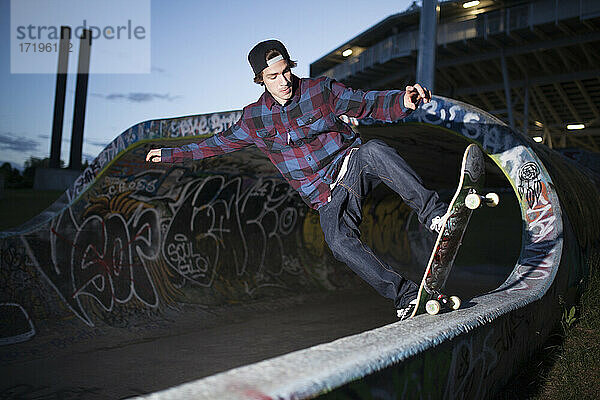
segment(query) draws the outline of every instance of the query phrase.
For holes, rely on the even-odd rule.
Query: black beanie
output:
[[[256,75],[260,74],[268,65],[266,59],[266,53],[270,50],[276,50],[282,55],[285,60],[289,61],[290,59],[289,55],[286,48],[280,41],[276,40],[268,40],[259,43],[255,46],[251,50],[248,55],[248,60],[255,74]]]

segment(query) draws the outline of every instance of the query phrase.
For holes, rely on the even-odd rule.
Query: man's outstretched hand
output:
[[[161,161],[161,149],[152,149],[147,153],[146,160],[148,162],[160,163]]]
[[[407,86],[406,91],[404,97],[404,106],[409,109],[416,110],[421,100],[425,103],[428,103],[431,99],[431,92],[417,83],[415,83],[414,86]]]

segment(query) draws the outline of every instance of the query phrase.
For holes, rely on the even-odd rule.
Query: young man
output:
[[[359,119],[367,117],[391,122],[404,118],[422,102],[430,102],[431,93],[418,84],[407,86],[406,90],[366,91],[354,90],[328,78],[301,79],[292,74],[291,69],[296,66],[282,43],[275,39],[258,43],[249,53],[248,60],[255,74],[255,82],[267,88],[258,101],[244,108],[242,117],[234,126],[201,142],[174,148],[152,149],[145,159],[152,162],[175,162],[187,159],[201,159],[235,151],[254,144],[269,158],[309,207],[318,210],[325,239],[336,258],[344,263],[385,297],[393,300],[399,316],[402,320],[412,314],[419,286],[398,274],[359,239],[359,226],[362,219],[362,201],[377,184],[383,182],[400,195],[406,203],[416,211],[420,221],[433,231],[439,231],[447,206],[440,202],[437,194],[423,187],[421,180],[393,148],[378,140],[372,140],[363,144],[358,134],[338,117],[344,115]]]

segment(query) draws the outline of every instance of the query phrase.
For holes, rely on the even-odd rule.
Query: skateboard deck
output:
[[[456,309],[460,308],[460,299],[455,296],[448,297],[443,292],[445,284],[452,268],[468,224],[474,209],[485,203],[490,206],[498,205],[498,195],[490,193],[484,197],[480,194],[483,188],[485,175],[484,154],[477,145],[471,144],[466,149],[463,156],[458,187],[450,204],[430,257],[418,293],[417,304],[410,317],[427,312],[431,314],[437,314],[442,307]]]

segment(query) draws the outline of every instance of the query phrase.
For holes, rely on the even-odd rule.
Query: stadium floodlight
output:
[[[474,7],[480,4],[480,1],[476,0],[474,1],[470,1],[462,4],[463,8],[469,8]]]

